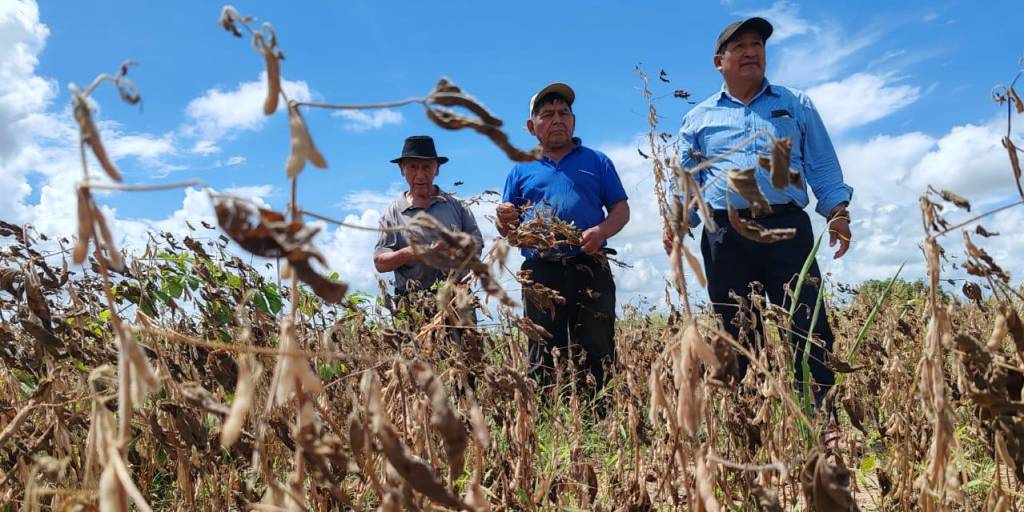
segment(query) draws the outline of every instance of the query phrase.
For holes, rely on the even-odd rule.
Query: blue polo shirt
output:
[[[557,163],[545,156],[536,161],[516,164],[509,173],[504,188],[503,201],[520,207],[529,202],[541,208],[550,208],[558,218],[575,224],[576,228],[582,231],[600,224],[606,218],[605,209],[618,202],[628,198],[613,163],[605,154],[582,145],[579,138],[573,138],[575,147]],[[581,253],[580,247],[561,247],[558,252],[564,255],[573,255]],[[521,248],[524,258],[534,258],[537,251],[530,248]],[[528,220],[535,213],[535,209],[530,211],[522,221]]]

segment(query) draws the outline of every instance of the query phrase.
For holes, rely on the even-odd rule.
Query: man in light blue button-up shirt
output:
[[[738,309],[729,292],[747,296],[753,282],[760,282],[772,303],[788,307],[791,301],[784,290],[795,287],[795,279],[814,243],[809,217],[803,210],[809,204],[808,184],[817,199],[816,212],[830,220],[830,244],[840,246],[834,257],[841,257],[848,249],[851,236],[846,208],[852,196],[852,188],[845,184],[839,162],[820,115],[807,94],[770,83],[765,77],[765,42],[773,31],[769,22],[761,18],[752,18],[729,24],[716,41],[715,66],[723,75],[724,83],[721,90],[693,108],[684,118],[680,134],[684,166],[691,168],[708,159],[718,159],[694,176],[702,187],[705,200],[714,211],[716,230],[702,233],[701,247],[708,281],[708,295],[728,332],[755,349],[760,342],[758,332],[742,332],[732,321]],[[824,346],[813,344],[810,369],[814,379],[816,402],[820,402],[835,380],[826,363],[834,338],[824,312],[812,330],[809,322],[817,294],[816,285],[808,285],[800,294],[791,337],[796,343],[796,380],[803,381],[802,353],[809,330]],[[792,139],[790,170],[802,178],[780,189],[773,188],[768,170],[759,166],[759,157],[770,155],[773,139]],[[727,186],[727,175],[731,170],[753,168],[759,188],[773,208],[771,213],[752,215],[748,201]],[[767,228],[796,228],[796,237],[767,244],[742,237],[729,223],[727,212],[730,207]],[[748,362],[740,356],[738,378],[745,373]],[[815,263],[810,275],[820,280],[820,271]],[[695,226],[700,221],[694,211],[690,219]]]

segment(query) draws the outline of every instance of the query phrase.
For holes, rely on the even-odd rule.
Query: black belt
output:
[[[760,211],[755,215],[750,208],[736,209],[740,218],[749,219],[754,219],[765,218],[800,211],[804,209],[791,202],[776,204],[771,205],[770,211]],[[712,211],[716,218],[728,218],[728,210],[722,210],[716,209]]]

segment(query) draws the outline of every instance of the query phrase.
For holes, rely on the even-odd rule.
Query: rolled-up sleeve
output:
[[[804,135],[802,139],[804,160],[803,174],[817,199],[816,212],[827,218],[832,209],[843,202],[848,202],[852,199],[853,189],[844,182],[843,174],[834,148],[820,115],[809,97],[801,96],[801,103],[804,120]]]

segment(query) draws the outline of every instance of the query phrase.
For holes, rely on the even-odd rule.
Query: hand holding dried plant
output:
[[[507,236],[508,232],[513,230],[519,225],[520,217],[517,207],[510,203],[501,203],[496,207],[496,212],[498,223],[497,227],[499,231],[503,236]]]

